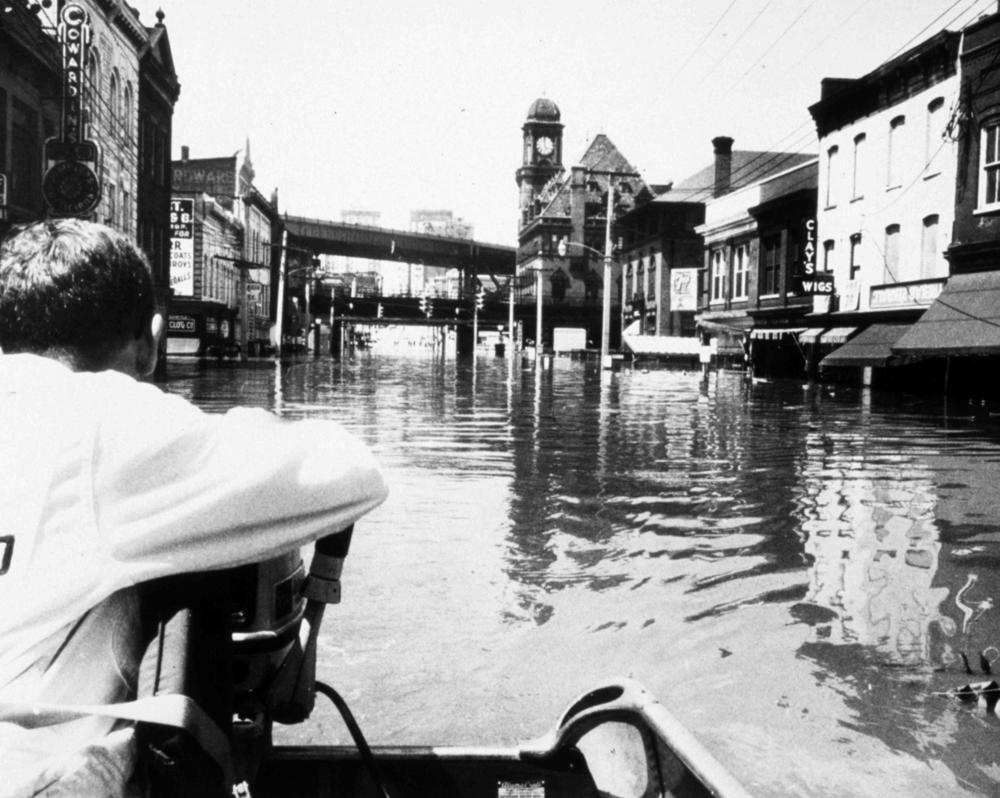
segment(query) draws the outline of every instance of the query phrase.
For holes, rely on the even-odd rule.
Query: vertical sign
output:
[[[85,111],[85,72],[92,33],[88,13],[80,4],[66,3],[60,10],[57,36],[62,48],[62,125],[60,138],[46,140],[44,149],[45,171],[42,180],[42,192],[52,214],[58,216],[86,216],[96,208],[101,198],[101,186],[98,178],[100,149],[95,142],[87,140],[84,125]]]
[[[170,286],[175,295],[194,296],[194,252],[193,229],[193,199],[172,199],[170,205]]]
[[[78,4],[68,2],[61,10],[57,31],[62,48],[63,81],[62,104],[62,140],[68,143],[77,143],[83,138],[84,88],[85,66],[91,40],[91,28],[86,10]]]
[[[828,295],[833,293],[833,273],[818,272],[816,262],[817,251],[816,240],[816,219],[810,218],[805,221],[805,245],[803,249],[803,264],[801,278],[801,290],[804,295]]]

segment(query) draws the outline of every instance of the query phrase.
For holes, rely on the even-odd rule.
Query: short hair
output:
[[[144,335],[156,310],[150,264],[135,243],[119,232],[97,223],[76,219],[62,219],[37,222],[15,227],[0,245],[0,347],[5,353],[26,352],[55,355],[71,359],[78,369],[93,370],[104,368],[120,346]]]

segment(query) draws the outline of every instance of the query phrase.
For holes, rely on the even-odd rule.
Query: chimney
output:
[[[185,162],[189,160],[189,146],[185,145],[181,145],[181,161]]]
[[[715,157],[715,171],[713,191],[713,196],[718,197],[729,192],[731,188],[732,166],[732,145],[734,140],[730,137],[722,136],[712,139]]]

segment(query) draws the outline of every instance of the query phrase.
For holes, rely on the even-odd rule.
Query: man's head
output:
[[[103,225],[76,219],[43,221],[15,228],[0,246],[0,347],[5,353],[28,352],[60,359],[78,370],[94,371],[112,368],[139,376],[151,373],[156,361],[157,340],[162,330],[162,318],[155,310],[150,266],[141,252],[125,235]]]

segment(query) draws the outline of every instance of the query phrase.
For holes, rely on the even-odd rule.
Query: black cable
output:
[[[345,701],[335,689],[316,679],[315,684],[315,690],[330,699],[340,713],[352,737],[361,757],[362,761],[374,782],[375,786],[382,798],[391,798],[385,787],[380,769],[368,744],[358,724]]]

